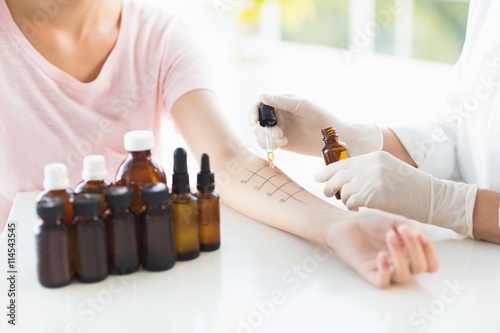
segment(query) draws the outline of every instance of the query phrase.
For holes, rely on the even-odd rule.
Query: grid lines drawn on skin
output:
[[[240,181],[244,184],[254,183],[254,190],[260,191],[265,190],[267,195],[270,197],[277,195],[284,195],[279,201],[282,204],[286,203],[289,199],[293,199],[298,202],[304,204],[306,203],[295,196],[306,189],[300,187],[291,180],[287,178],[283,179],[283,174],[275,171],[272,175],[264,175],[262,170],[268,170],[268,165],[264,165],[263,167],[255,171],[250,170],[246,168],[245,169],[249,174],[248,178]]]

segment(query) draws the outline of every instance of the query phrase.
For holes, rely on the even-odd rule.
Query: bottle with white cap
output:
[[[118,169],[115,179],[116,185],[124,185],[132,187],[134,193],[134,197],[132,207],[132,211],[138,216],[146,208],[141,198],[141,186],[150,183],[162,183],[166,184],[166,177],[163,169],[159,162],[152,156],[151,151],[154,147],[154,136],[153,132],[145,130],[138,130],[125,133],[124,138],[124,144],[125,148],[129,153]]]
[[[82,180],[75,188],[75,194],[84,193],[98,194],[101,200],[101,216],[103,215],[106,209],[106,203],[104,193],[104,189],[112,185],[112,182],[107,177],[106,165],[104,156],[100,155],[89,155],[83,158],[83,163]]]
[[[43,184],[44,190],[37,196],[36,201],[38,202],[45,198],[58,198],[62,200],[64,207],[63,222],[70,225],[73,218],[73,208],[72,204],[75,193],[70,187],[70,179],[69,181],[67,166],[61,163],[52,163],[45,166],[44,171],[44,179]]]

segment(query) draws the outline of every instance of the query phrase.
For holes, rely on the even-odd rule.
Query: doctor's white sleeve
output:
[[[447,122],[435,123],[430,121],[414,125],[404,126],[394,126],[390,128],[397,136],[419,169],[441,179],[447,179],[460,180],[456,155],[456,132],[457,128],[455,122]]]
[[[434,120],[427,120],[420,123],[408,125],[400,125],[389,127],[399,139],[404,147],[419,169],[436,177],[442,179],[460,180],[460,176],[458,167],[457,148],[457,118],[453,116],[460,104],[460,89],[458,84],[462,74],[462,62],[460,58],[452,71],[449,86],[445,95],[445,106],[439,110],[440,115]]]

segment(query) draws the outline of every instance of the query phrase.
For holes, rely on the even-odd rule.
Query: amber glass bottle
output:
[[[153,184],[145,184],[141,189],[143,199],[147,206],[145,210],[141,215],[140,227],[141,233],[141,262],[144,269],[152,271],[159,271],[166,270],[174,266],[176,259],[176,252],[173,213],[172,208],[170,204],[168,187],[162,183],[157,183]]]
[[[38,274],[38,278],[41,285],[50,288],[61,287],[71,283],[72,276],[69,253],[69,226],[61,221],[64,210],[64,205],[62,200],[58,198],[44,198],[37,202],[37,213],[40,219],[34,228],[36,238],[37,250],[37,258],[38,262],[37,266]]]
[[[112,185],[110,180],[106,179],[107,173],[104,156],[98,155],[91,155],[84,157],[83,162],[82,181],[75,188],[75,193],[91,193],[99,195],[101,202],[101,216],[103,216],[106,209],[106,203],[104,195],[104,189]]]
[[[322,150],[322,154],[326,165],[330,164],[349,157],[348,147],[343,141],[339,141],[339,137],[336,131],[333,127],[329,127],[322,130],[323,138],[325,145]],[[341,199],[341,189],[336,194],[336,199]]]
[[[104,221],[98,216],[101,208],[99,195],[93,194],[82,194],[75,195],[73,204],[74,208],[75,217],[73,221],[73,227],[71,231],[71,241],[75,247],[76,258],[75,267],[75,278],[82,282],[96,282],[105,279],[108,273],[106,234]]]
[[[105,219],[107,240],[109,273],[122,275],[131,273],[135,271],[139,268],[139,251],[136,219],[130,208],[132,204],[133,196],[133,190],[127,186],[112,186],[104,189],[107,206],[108,207],[105,213]]]
[[[219,194],[214,192],[215,186],[214,179],[214,175],[210,168],[209,156],[203,153],[201,163],[201,169],[197,176],[197,188],[198,192],[194,195],[198,198],[198,213],[200,233],[200,251],[214,251],[220,248],[221,241],[220,236],[220,198]]]
[[[174,226],[176,238],[177,260],[190,260],[198,257],[200,253],[199,234],[198,209],[197,198],[190,192],[189,177],[187,170],[187,158],[186,151],[181,148],[177,148],[174,153],[174,169],[172,186],[171,205],[173,209],[174,219]]]
[[[67,224],[71,224],[73,217],[73,208],[72,203],[74,196],[74,191],[69,187],[70,183],[68,176],[68,173],[66,165],[59,163],[53,163],[45,166],[44,171],[44,179],[43,183],[44,189],[36,198],[37,202],[44,198],[52,198],[56,197],[62,199],[64,207],[63,222]]]
[[[151,154],[151,150],[154,146],[154,134],[150,131],[142,131],[137,131],[127,132],[124,137],[124,145],[129,154],[120,166],[115,177],[116,185],[124,185],[131,186],[134,192],[134,197],[132,207],[132,211],[138,216],[145,207],[141,199],[141,186],[148,183],[155,183],[160,182],[166,184],[166,177],[162,167],[154,158]]]

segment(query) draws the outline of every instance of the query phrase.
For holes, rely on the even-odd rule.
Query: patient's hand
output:
[[[347,217],[350,219],[335,224],[329,229],[328,238],[328,246],[334,250],[338,256],[369,282],[379,288],[387,288],[392,283],[403,283],[411,279],[412,275],[427,272],[435,272],[438,267],[438,261],[432,246],[424,232],[411,226],[406,218],[376,210],[368,209],[363,209]]]

